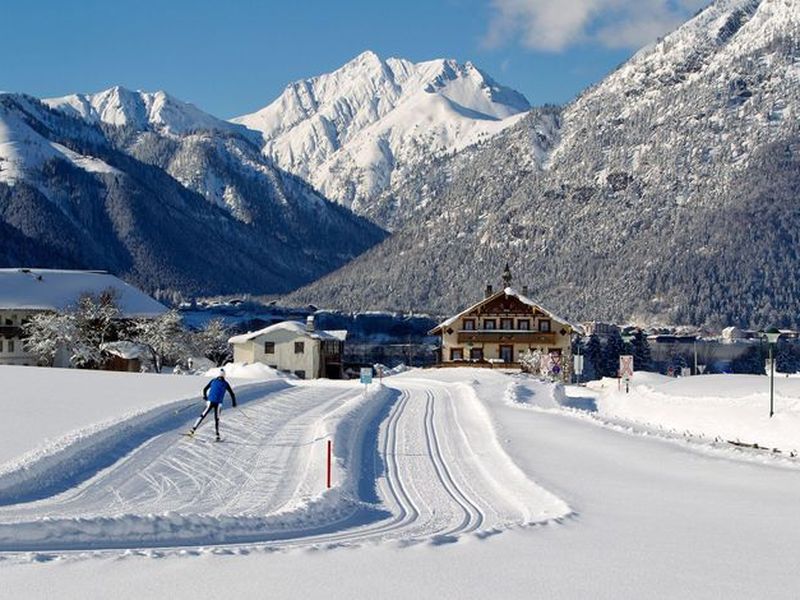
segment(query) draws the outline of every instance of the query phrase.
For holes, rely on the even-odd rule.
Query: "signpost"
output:
[[[620,377],[624,379],[626,383],[626,393],[629,393],[629,382],[633,375],[634,369],[634,357],[631,355],[620,355],[619,360],[619,369]]]
[[[368,389],[369,384],[372,383],[373,372],[371,367],[362,367],[360,370],[360,383],[365,384],[365,396],[366,396]]]
[[[579,354],[573,356],[574,369],[575,375],[576,373],[578,383],[580,383],[580,378],[583,373],[584,365],[584,356]]]

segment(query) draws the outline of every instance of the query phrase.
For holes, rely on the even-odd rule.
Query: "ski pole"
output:
[[[186,410],[195,406],[196,402],[193,402],[183,407],[175,410],[173,414],[178,414]]]
[[[236,408],[249,420],[251,421],[253,420],[251,416],[245,411],[237,406]]]

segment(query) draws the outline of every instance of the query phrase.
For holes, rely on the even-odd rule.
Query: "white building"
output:
[[[25,365],[36,365],[36,358],[23,350],[22,325],[30,317],[39,312],[61,312],[75,304],[82,294],[98,294],[110,289],[115,291],[123,318],[139,318],[156,317],[168,309],[141,291],[112,275],[102,271],[83,271],[15,268],[11,269],[0,269],[0,364]],[[68,366],[61,357],[54,366]]]
[[[313,317],[309,317],[306,324],[295,321],[287,321],[275,324],[261,330],[229,338],[229,343],[233,346],[234,362],[241,363],[252,363],[259,362],[276,369],[292,373],[301,378],[306,379],[325,377],[332,379],[342,378],[342,361],[344,342],[348,332],[344,330],[320,331],[315,329]]]

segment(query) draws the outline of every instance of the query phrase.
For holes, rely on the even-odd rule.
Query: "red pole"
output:
[[[332,440],[328,440],[327,443],[327,488],[329,489],[331,488],[332,460]]]

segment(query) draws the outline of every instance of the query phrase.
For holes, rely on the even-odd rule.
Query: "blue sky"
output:
[[[255,110],[269,103],[291,81],[332,70],[368,48],[383,57],[398,56],[416,61],[442,57],[471,60],[499,81],[524,93],[533,104],[567,102],[588,85],[598,81],[635,51],[695,13],[708,0],[407,0],[400,2],[354,0],[277,2],[273,1],[143,0],[75,0],[71,2],[40,0],[31,3],[4,1],[0,21],[0,90],[29,93],[41,97],[98,91],[116,85],[151,91],[162,89],[224,119]]]

